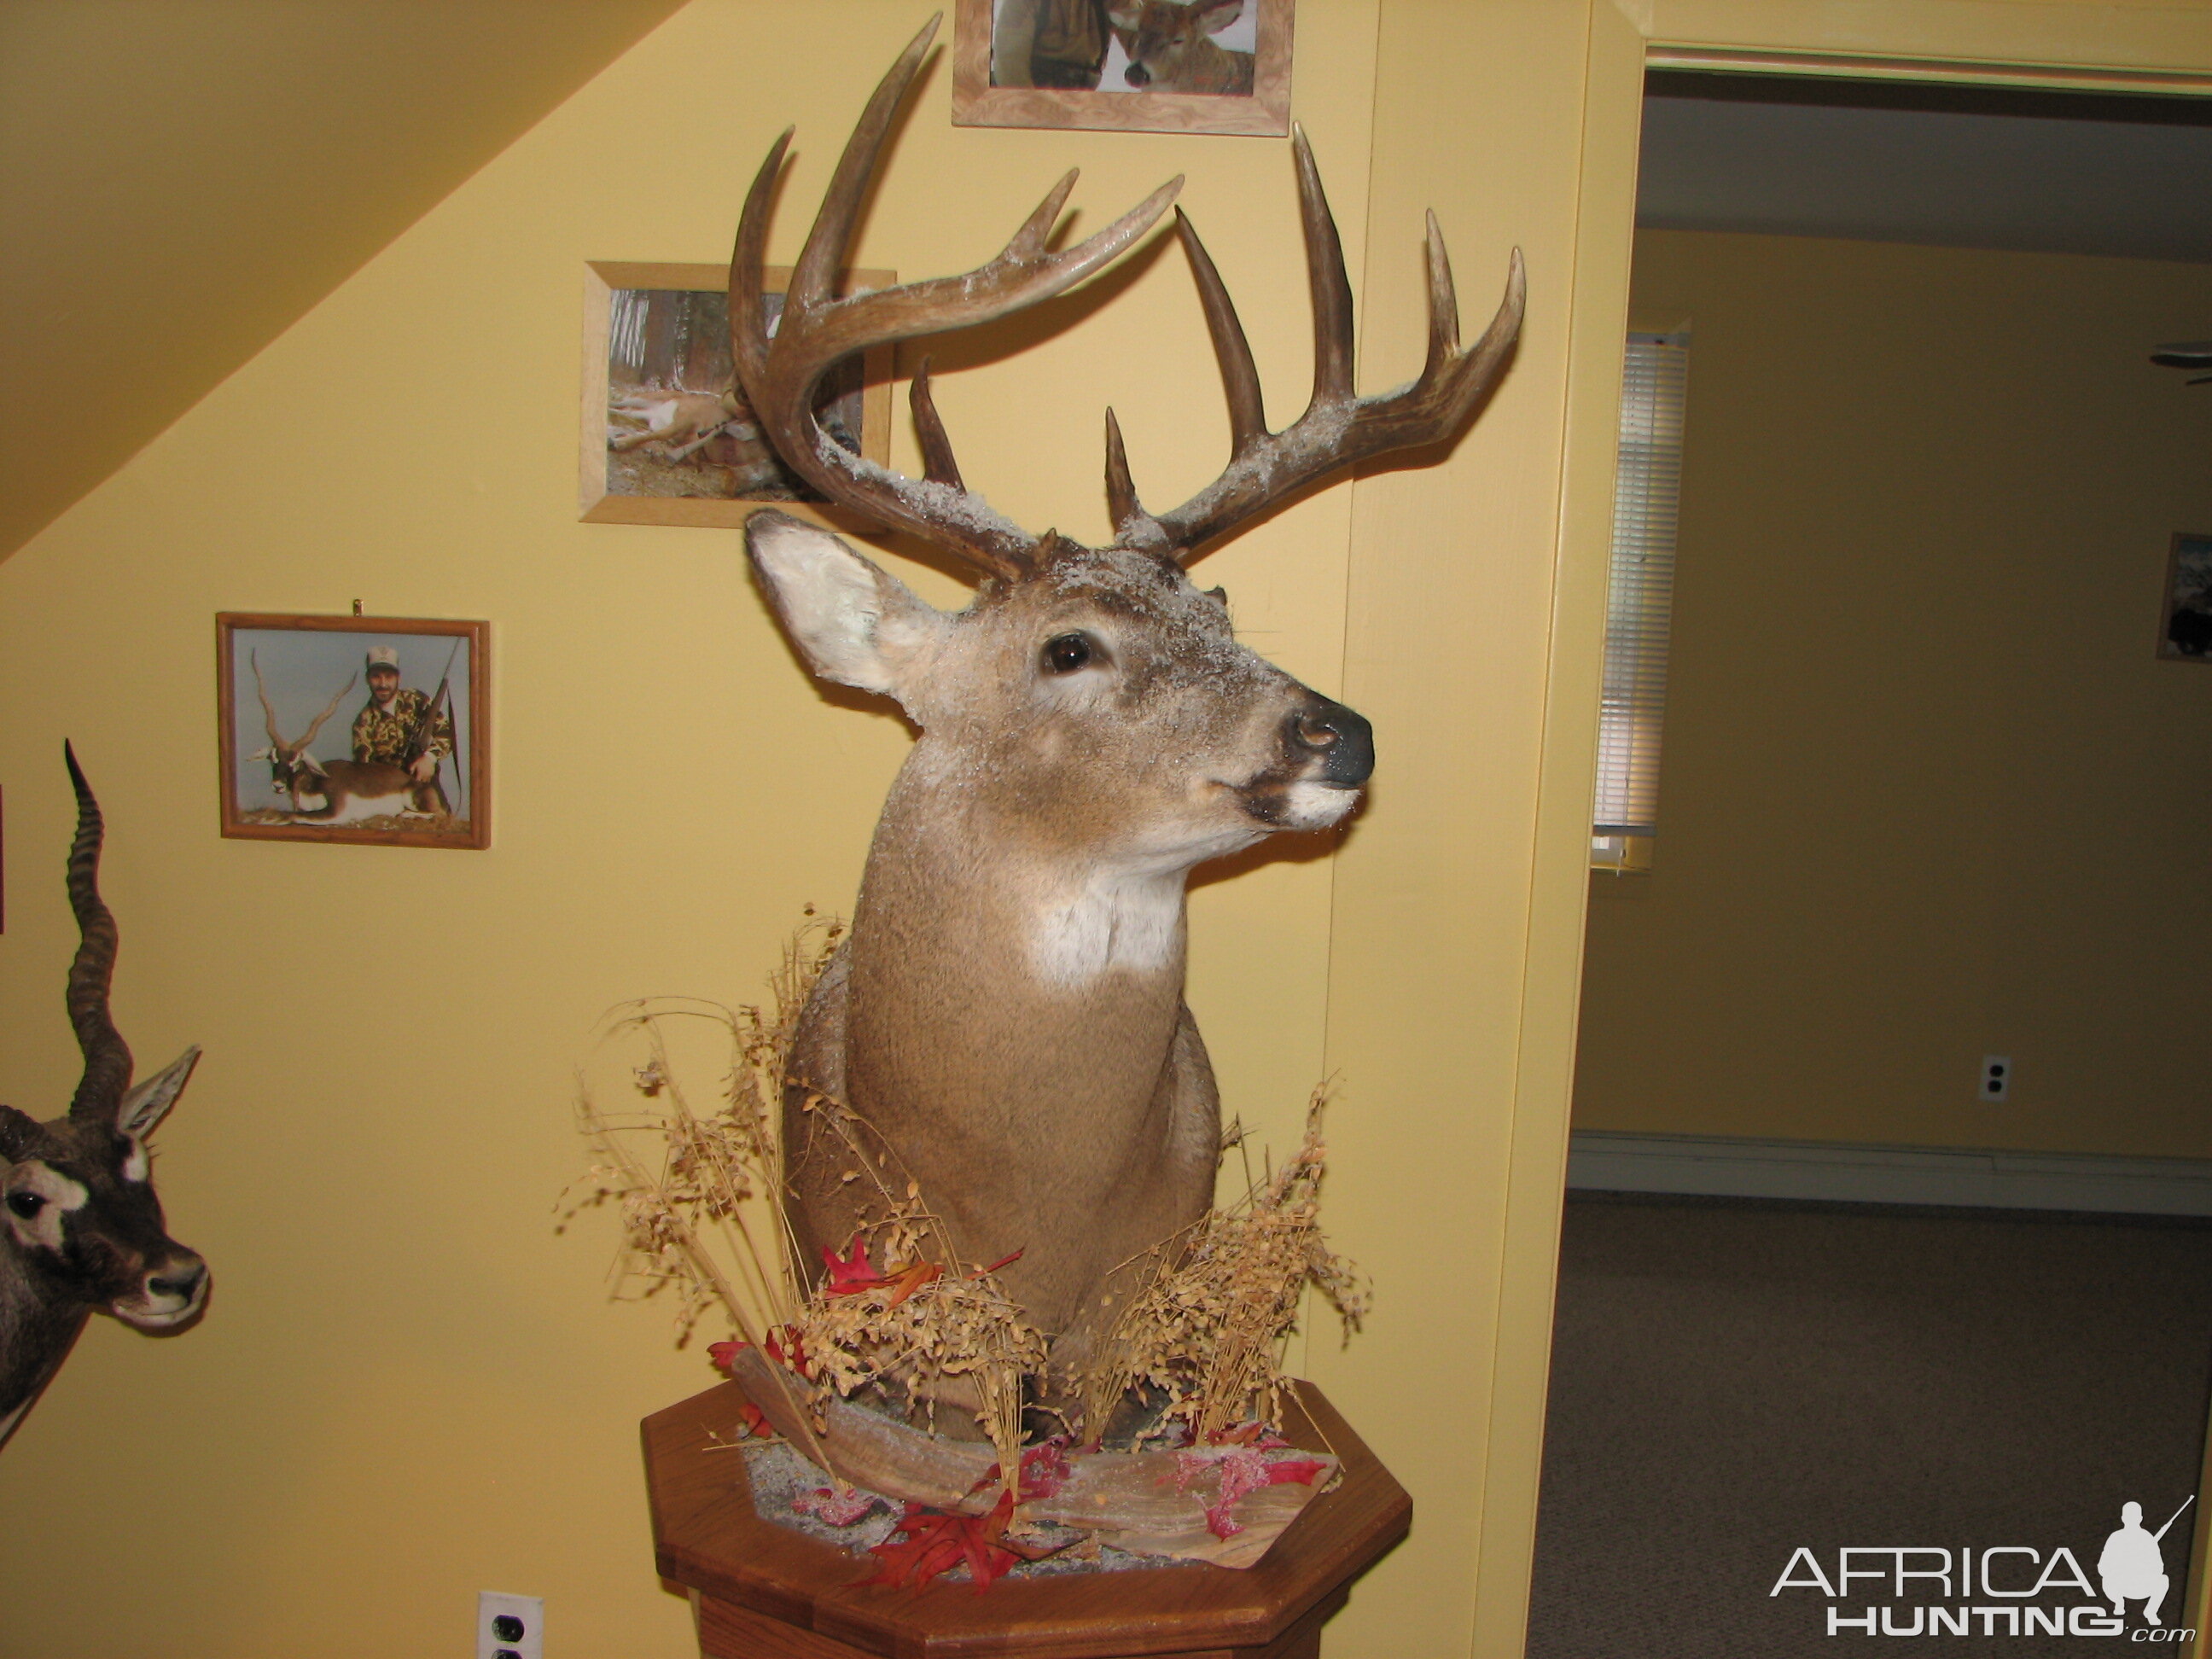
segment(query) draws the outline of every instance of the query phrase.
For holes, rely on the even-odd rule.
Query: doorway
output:
[[[2148,360],[2155,345],[2212,333],[2212,135],[2194,100],[1664,70],[1649,76],[1632,327],[1692,339],[1673,658],[1656,847],[1649,872],[1594,877],[1529,1653],[1785,1653],[1832,1639],[1823,1620],[1881,1607],[1895,1634],[1936,1607],[2009,1607],[1984,1635],[2021,1653],[2093,1632],[2017,1627],[2061,1595],[1939,1599],[1930,1578],[1893,1597],[1784,1585],[1802,1542],[1832,1583],[1844,1547],[1941,1547],[1955,1589],[1965,1548],[2035,1547],[2039,1573],[2066,1547],[2088,1578],[2125,1487],[2158,1513],[2197,1489],[2212,1361],[2212,1132],[2185,1036],[2211,984],[2197,948],[2212,902],[2202,830],[2212,810],[2212,677],[2159,655],[2167,542],[2212,514],[2212,405]],[[2165,1630],[2185,1608],[2185,1540],[2168,1533]],[[2005,1060],[2002,1098],[1984,1098],[1990,1060]]]

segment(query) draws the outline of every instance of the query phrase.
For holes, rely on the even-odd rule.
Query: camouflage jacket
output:
[[[367,702],[354,721],[351,732],[353,756],[357,762],[384,762],[404,765],[410,758],[410,743],[430,702],[426,693],[410,688],[398,690],[388,709],[380,708],[373,699]],[[442,757],[453,754],[454,732],[449,708],[442,708],[420,751]]]

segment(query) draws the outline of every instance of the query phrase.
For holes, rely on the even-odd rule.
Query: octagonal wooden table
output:
[[[642,1431],[659,1571],[691,1593],[703,1659],[1318,1659],[1322,1624],[1345,1602],[1351,1583],[1410,1529],[1411,1498],[1315,1388],[1301,1384],[1304,1409],[1292,1408],[1284,1431],[1294,1444],[1332,1448],[1342,1459],[1344,1478],[1334,1489],[1312,1500],[1257,1565],[1243,1571],[1188,1564],[1127,1571],[1002,1579],[981,1595],[965,1583],[902,1589],[860,1584],[872,1564],[755,1514],[742,1455],[730,1452],[744,1397],[734,1383],[724,1383],[645,1419]]]

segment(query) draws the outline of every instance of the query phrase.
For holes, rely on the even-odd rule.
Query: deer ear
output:
[[[152,1133],[174,1104],[202,1054],[198,1045],[193,1045],[162,1072],[133,1086],[125,1096],[117,1111],[117,1128],[125,1134],[140,1140]]]
[[[1196,20],[1207,35],[1218,34],[1237,21],[1244,9],[1244,0],[1202,0],[1196,10]]]
[[[841,683],[900,697],[907,670],[945,624],[945,617],[898,580],[833,534],[775,511],[762,511],[747,520],[746,539],[752,566],[787,634],[817,674]]]

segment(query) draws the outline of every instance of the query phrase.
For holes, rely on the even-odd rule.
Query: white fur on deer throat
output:
[[[1184,940],[1184,870],[1178,868],[1170,872],[1099,871],[1081,884],[1048,897],[1033,915],[1029,948],[1040,978],[1062,989],[1080,989],[1110,971],[1158,972],[1179,960]]]

